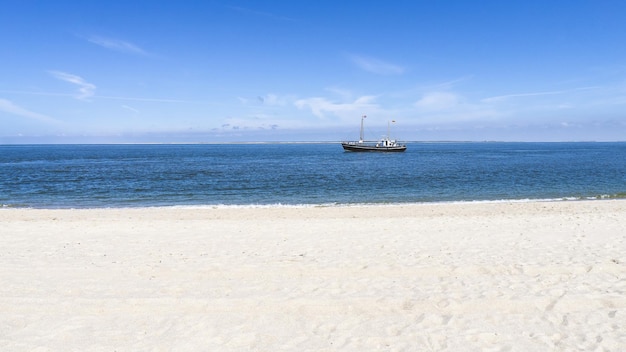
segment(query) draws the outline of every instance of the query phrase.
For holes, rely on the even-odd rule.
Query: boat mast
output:
[[[388,121],[387,137],[387,139],[390,139],[390,121]]]
[[[366,115],[363,115],[361,120],[360,133],[360,138],[359,142],[362,143],[364,140],[363,125],[363,121],[366,117]]]

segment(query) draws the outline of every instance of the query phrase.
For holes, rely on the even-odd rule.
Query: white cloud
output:
[[[263,97],[259,97],[263,104],[267,105],[276,106],[280,106],[285,105],[285,101],[279,98],[277,95],[273,94],[267,94],[267,95]]]
[[[58,123],[59,121],[45,115],[30,111],[14,104],[10,100],[0,99],[0,111],[10,114],[22,117],[48,123]]]
[[[120,52],[139,55],[148,55],[146,51],[139,47],[129,42],[121,40],[108,38],[97,36],[92,36],[86,39],[92,43],[100,46],[104,48]]]
[[[401,66],[383,61],[375,58],[356,55],[351,55],[350,58],[353,63],[363,70],[373,73],[381,75],[395,75],[404,73],[405,69]]]
[[[326,118],[326,113],[341,117],[348,117],[355,114],[359,116],[365,112],[377,111],[380,107],[374,102],[376,98],[375,96],[363,96],[350,103],[338,103],[332,102],[325,98],[317,97],[297,100],[294,104],[297,108],[301,109],[310,108],[313,114],[320,118]]]
[[[96,86],[92,84],[87,82],[82,78],[76,75],[58,71],[49,71],[50,74],[56,78],[63,81],[78,85],[78,93],[74,97],[78,99],[85,100],[93,96],[96,88]]]

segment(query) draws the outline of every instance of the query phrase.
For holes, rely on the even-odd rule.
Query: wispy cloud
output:
[[[121,107],[125,109],[133,112],[134,113],[139,113],[139,110],[136,109],[127,105],[122,105]]]
[[[103,99],[117,100],[128,101],[154,102],[165,103],[196,103],[198,102],[184,100],[172,99],[150,98],[133,97],[113,96],[109,96],[97,95],[96,98]]]
[[[297,108],[302,109],[309,108],[314,115],[320,118],[326,118],[326,114],[331,114],[342,117],[349,117],[348,115],[361,114],[365,111],[371,112],[379,109],[378,104],[375,103],[376,97],[374,96],[362,96],[352,102],[344,103],[338,103],[330,101],[326,98],[318,97],[297,100],[294,104]]]
[[[333,94],[340,97],[345,100],[349,100],[352,99],[353,94],[350,90],[337,87],[329,87],[325,90]]]
[[[432,124],[440,125],[454,123],[459,123],[461,124],[470,122],[483,123],[491,123],[501,118],[507,112],[495,109],[492,105],[473,101],[467,97],[457,92],[447,91],[432,91],[424,94],[413,104],[411,113],[417,113],[420,118],[415,120],[417,124],[434,125]]]
[[[562,94],[565,92],[561,91],[552,91],[548,92],[542,92],[526,93],[512,94],[492,97],[486,98],[482,100],[483,102],[488,103],[502,101],[513,98],[526,97],[544,96],[549,95],[555,95]]]
[[[453,93],[447,92],[432,92],[426,94],[419,100],[415,104],[416,107],[424,110],[435,111],[448,110],[456,107],[462,103],[462,98],[458,95]]]
[[[90,97],[94,98],[114,100],[129,101],[153,102],[162,103],[199,103],[208,104],[207,102],[203,102],[177,99],[157,98],[128,97],[118,96],[108,96],[91,94]],[[18,94],[25,95],[57,96],[64,97],[76,97],[76,94],[57,93],[45,92],[16,91],[14,90],[0,90],[0,93]]]
[[[35,120],[48,123],[58,123],[59,121],[45,115],[30,111],[15,104],[8,100],[4,99],[0,99],[0,112],[4,112],[13,115]]]
[[[69,97],[73,96],[72,94],[62,93],[41,92],[33,91],[29,91],[9,90],[1,90],[0,93],[18,94],[20,95],[51,96],[58,96]]]
[[[436,88],[442,90],[447,89],[451,89],[459,85],[472,79],[473,79],[473,75],[468,75],[448,81],[439,83],[435,85]]]
[[[76,99],[85,100],[93,96],[96,88],[96,86],[92,84],[87,82],[79,76],[59,71],[48,71],[52,76],[60,80],[74,84],[78,86],[78,93],[74,96]]]
[[[352,62],[358,67],[365,71],[381,75],[396,75],[404,73],[405,70],[404,67],[391,63],[380,60],[375,58],[357,55],[350,55],[349,57]]]
[[[593,87],[585,87],[567,90],[535,92],[504,95],[491,97],[481,100],[486,103],[496,102],[514,98],[531,97],[552,95],[556,95],[565,94],[577,91],[586,90],[597,89],[598,87],[591,86]]]
[[[100,46],[107,49],[129,54],[142,55],[149,55],[145,50],[134,44],[123,40],[109,38],[98,36],[92,36],[87,38],[88,41],[92,43]]]

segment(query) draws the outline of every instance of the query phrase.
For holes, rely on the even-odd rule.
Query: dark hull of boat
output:
[[[389,147],[370,145],[359,144],[353,143],[342,143],[342,146],[345,151],[358,152],[403,152],[407,149],[405,145],[393,146]]]

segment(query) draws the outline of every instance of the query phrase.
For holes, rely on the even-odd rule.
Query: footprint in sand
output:
[[[563,292],[562,294],[550,302],[550,305],[549,303],[547,307],[546,305],[545,311],[549,311],[553,310],[555,306],[560,300],[562,298],[565,296],[566,292]]]

